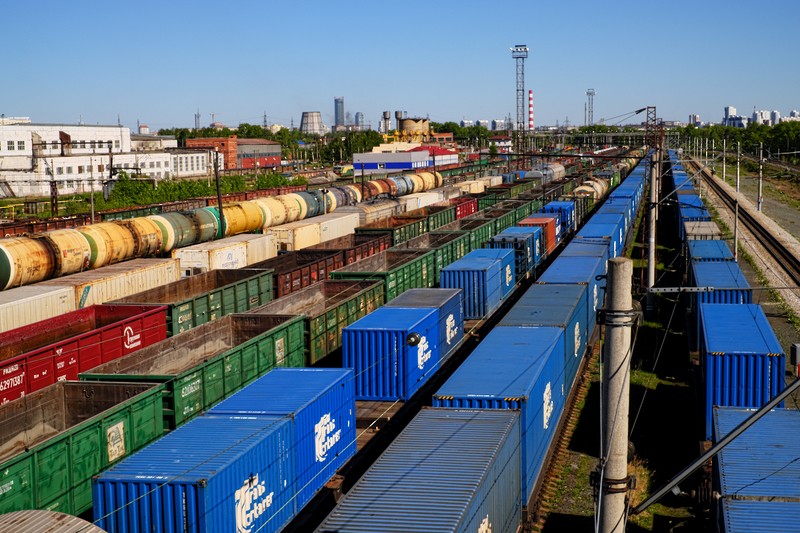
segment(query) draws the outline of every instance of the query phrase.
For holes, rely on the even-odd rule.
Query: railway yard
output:
[[[680,150],[665,150],[657,164],[643,148],[617,147],[513,171],[501,161],[335,184],[244,193],[218,208],[214,198],[96,215],[96,219],[8,225],[0,247],[0,427],[0,514],[44,509],[76,516],[106,531],[264,531],[597,531],[596,486],[589,482],[599,463],[604,331],[598,322],[603,310],[607,261],[618,256],[633,259],[633,295],[645,311],[634,328],[630,399],[628,531],[757,531],[777,513],[800,518],[798,484],[787,487],[773,476],[776,469],[796,477],[793,456],[800,445],[764,446],[750,463],[746,445],[732,444],[653,506],[634,512],[645,499],[793,380],[791,346],[798,340],[800,229],[788,190],[768,196],[764,215],[754,213],[752,177],[746,178],[739,200],[738,258],[734,259],[729,167],[727,184]],[[647,196],[654,171],[660,177],[655,307],[646,306]],[[781,427],[788,438],[800,436],[796,398],[763,418],[767,443]],[[786,185],[774,178],[767,191]]]

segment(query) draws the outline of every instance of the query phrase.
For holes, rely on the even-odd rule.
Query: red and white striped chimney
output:
[[[528,106],[528,129],[532,132],[534,129],[534,118],[533,95],[533,91],[529,89]]]

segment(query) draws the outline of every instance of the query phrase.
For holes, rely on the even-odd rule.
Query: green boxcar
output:
[[[302,317],[284,317],[236,314],[227,316],[97,367],[78,376],[83,380],[102,381],[164,383],[164,427],[171,430],[211,407],[275,367],[303,367],[305,360],[305,323]]]
[[[497,232],[495,229],[495,221],[482,218],[476,218],[477,213],[458,220],[441,228],[440,231],[468,231],[470,234],[470,250],[482,248],[484,243],[491,239]]]
[[[149,383],[89,383],[72,381],[56,383],[19,399],[0,406],[0,491],[0,514],[23,509],[45,509],[76,515],[86,511],[92,506],[92,477],[152,442],[163,434],[162,387]]]
[[[446,224],[453,222],[456,218],[456,210],[455,206],[429,205],[431,206],[424,207],[407,212],[396,216],[399,218],[411,218],[424,217],[426,220],[426,225],[427,231],[432,231]]]
[[[572,201],[575,205],[575,212],[576,220],[578,225],[582,224],[586,217],[593,207],[594,201],[593,197],[586,195],[576,196],[578,195],[562,195],[557,199],[560,201]]]
[[[434,275],[435,265],[435,256],[433,251],[417,250],[388,250],[378,254],[344,267],[331,273],[331,279],[384,281],[385,301],[388,301],[411,288],[432,288],[437,282]]]
[[[401,250],[406,249],[433,250],[435,255],[435,268],[434,273],[436,280],[438,280],[441,269],[465,255],[471,251],[470,233],[467,231],[434,231],[402,243],[393,249]]]
[[[158,304],[167,305],[167,333],[170,337],[233,313],[241,313],[273,300],[273,270],[259,271],[243,270],[215,270],[187,278],[142,292],[109,303],[120,304]]]
[[[473,216],[477,218],[493,219],[495,222],[494,234],[499,233],[508,228],[515,225],[517,221],[516,217],[516,213],[514,209],[503,209],[495,207],[480,211]]]
[[[385,303],[385,292],[382,281],[326,280],[249,311],[247,315],[302,315],[307,324],[305,329],[308,335],[306,361],[307,365],[313,365],[332,352],[341,347],[341,332],[343,328],[370,313]]]
[[[536,212],[534,209],[535,201],[530,200],[520,197],[517,199],[504,201],[499,203],[494,207],[501,209],[509,209],[514,210],[515,214],[514,219],[514,224],[523,219]]]
[[[390,216],[390,217],[362,226],[355,228],[355,235],[379,235],[387,233],[391,234],[391,244],[395,245],[420,235],[427,231],[427,222],[425,217],[408,217]]]

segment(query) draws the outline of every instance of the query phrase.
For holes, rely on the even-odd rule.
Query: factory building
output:
[[[362,171],[366,175],[379,173],[383,174],[389,172],[405,172],[420,171],[429,167],[432,169],[432,163],[428,151],[413,151],[409,152],[381,153],[370,152],[353,154],[353,165],[354,171],[358,176]]]
[[[0,196],[50,196],[52,181],[60,194],[80,193],[101,189],[103,182],[113,178],[112,166],[115,171],[124,170],[130,174],[139,174],[158,180],[172,177],[175,172],[174,156],[171,152],[178,144],[170,137],[131,135],[130,129],[122,126],[98,126],[55,124],[16,123],[0,125]],[[195,165],[194,170],[181,172],[181,177],[208,175],[208,165]],[[210,157],[204,153],[194,153],[195,156]]]

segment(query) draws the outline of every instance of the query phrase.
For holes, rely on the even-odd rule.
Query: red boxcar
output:
[[[456,220],[463,218],[478,211],[478,205],[477,200],[473,198],[458,197],[449,200],[450,205],[454,205],[456,208]]]
[[[248,266],[246,270],[273,270],[273,278],[274,298],[276,299],[329,278],[329,272],[344,267],[344,256],[341,251],[329,250],[317,250],[311,251],[304,249],[280,255],[277,257]]]
[[[4,332],[0,336],[0,403],[6,403],[61,380],[76,380],[80,372],[87,371],[103,363],[108,362],[165,339],[167,335],[165,306],[130,305],[95,305],[39,322]]]

